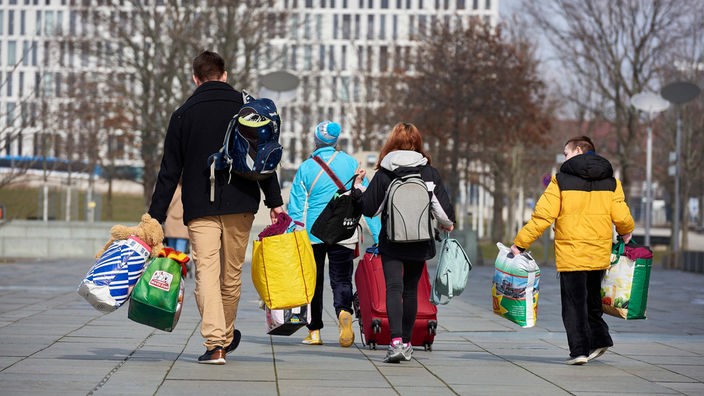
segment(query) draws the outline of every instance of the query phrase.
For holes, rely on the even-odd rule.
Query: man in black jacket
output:
[[[223,58],[217,53],[205,50],[193,60],[193,80],[197,87],[189,99],[172,114],[164,143],[164,152],[149,212],[151,216],[163,223],[170,201],[182,175],[182,201],[184,209],[184,222],[188,227],[196,270],[195,297],[202,318],[201,335],[205,340],[206,352],[198,358],[199,363],[225,364],[225,356],[238,346],[241,334],[234,326],[240,296],[241,270],[255,213],[260,206],[260,188],[265,195],[264,203],[269,209],[273,223],[283,204],[277,174],[259,182],[242,179],[233,174],[230,184],[226,172],[217,175],[214,201],[210,200],[210,187],[208,157],[220,149],[228,123],[243,105],[242,94],[228,84]]]

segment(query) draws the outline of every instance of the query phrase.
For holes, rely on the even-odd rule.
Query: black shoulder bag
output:
[[[324,161],[317,156],[312,157],[323,169],[335,183],[338,188],[337,192],[322,211],[314,223],[311,229],[311,234],[327,244],[335,244],[353,236],[362,214],[362,209],[350,195],[345,193],[349,191],[345,186],[354,180],[355,175],[343,185]]]

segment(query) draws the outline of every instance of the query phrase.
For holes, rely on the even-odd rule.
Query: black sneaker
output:
[[[235,350],[239,345],[241,338],[241,333],[239,330],[235,329],[233,335],[233,339],[231,343],[225,348],[226,353],[229,353]]]
[[[223,348],[218,346],[211,350],[208,350],[202,355],[198,358],[198,363],[205,364],[211,364],[222,365],[226,363],[225,357],[226,353]]]

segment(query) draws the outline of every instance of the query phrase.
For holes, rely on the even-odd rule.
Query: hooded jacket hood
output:
[[[591,181],[608,179],[613,177],[613,170],[612,166],[608,160],[589,151],[588,153],[575,156],[564,162],[559,171],[569,174]]]
[[[388,153],[382,160],[380,165],[383,168],[393,172],[400,168],[412,168],[427,165],[427,159],[421,154],[412,150],[396,150]]]

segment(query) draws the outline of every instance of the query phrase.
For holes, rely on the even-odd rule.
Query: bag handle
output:
[[[321,158],[317,156],[313,156],[313,158],[323,169],[337,186],[339,190],[347,190],[345,186],[353,180],[357,175],[353,175],[347,182],[343,184],[332,171],[329,167]]]
[[[322,166],[321,165],[321,170],[313,181],[310,187],[308,193],[308,197],[312,191],[314,186],[317,182],[320,177],[325,170],[326,169]],[[335,152],[328,161],[328,163],[331,163],[336,156],[339,152],[340,151],[335,151]],[[313,158],[316,162],[320,164],[319,160],[321,159],[315,155]]]

